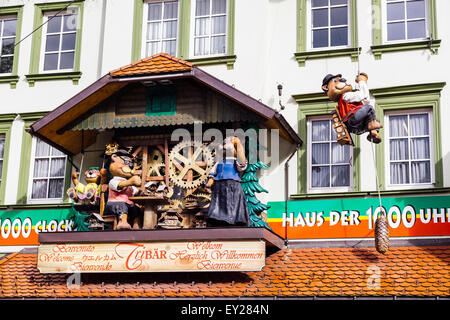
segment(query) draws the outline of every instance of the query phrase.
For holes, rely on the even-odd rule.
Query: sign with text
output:
[[[268,211],[268,223],[272,230],[283,237],[287,234],[288,239],[329,239],[352,238],[366,238],[373,237],[375,222],[380,213],[379,198],[337,198],[335,199],[309,200],[288,201],[286,211],[286,203],[282,201],[278,202],[268,202],[271,207]],[[382,198],[382,208],[387,214],[390,232],[390,237],[444,236],[450,236],[450,196],[420,196],[416,197],[390,197]]]
[[[131,242],[109,243],[47,244],[40,244],[38,251],[38,268],[41,273],[110,272],[159,272],[182,271],[260,271],[265,264],[265,243],[259,239],[251,241],[201,241],[179,242],[147,242],[137,243]]]
[[[63,232],[74,231],[74,209],[72,208],[62,209],[28,210],[22,210],[0,211],[0,246],[34,245],[39,245],[38,236],[40,232]]]

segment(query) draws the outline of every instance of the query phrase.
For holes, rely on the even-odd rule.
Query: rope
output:
[[[360,53],[361,49],[362,48],[358,47],[358,53],[357,60],[358,68],[357,73],[359,76],[360,72]]]
[[[376,187],[378,195],[379,201],[379,207],[383,214],[384,215],[385,213],[382,206],[381,195],[380,190],[378,173],[376,161],[376,157],[375,152],[376,154],[375,147],[373,141],[373,136],[371,139],[371,145],[373,160],[375,169],[376,177]]]
[[[49,17],[45,22],[40,25],[27,35],[16,43],[14,44],[14,48],[15,47],[34,33],[41,28],[51,20],[57,16],[57,15],[63,11],[64,11],[72,4],[79,0],[72,0],[63,8],[61,9],[52,16]]]
[[[376,185],[379,201],[380,212],[382,210],[384,215],[385,213],[382,206],[380,190],[379,185],[379,180],[377,168],[376,159],[375,152],[376,154],[375,147],[373,141],[373,136],[371,139],[371,145],[373,160],[375,169],[376,177]],[[361,49],[359,46],[358,48],[357,64],[358,70],[358,76],[360,73],[360,55]]]
[[[82,170],[81,172],[82,168],[84,159],[84,153],[82,153],[81,161],[79,170],[80,172],[80,176],[82,174]]]
[[[380,253],[384,254],[388,251],[389,247],[389,225],[387,219],[387,215],[385,210],[382,205],[378,172],[377,168],[376,153],[376,147],[373,142],[374,139],[370,132],[369,133],[370,137],[373,161],[375,169],[376,177],[376,187],[378,195],[379,205],[379,212],[376,216],[375,229],[375,244],[376,250]],[[358,71],[358,76],[360,73],[360,48],[358,48],[358,55],[357,59]],[[381,217],[379,220],[378,216],[381,212]]]
[[[374,227],[375,237],[375,248],[379,253],[384,254],[388,251],[390,243],[389,236],[389,224],[387,220],[387,215],[385,210],[382,206],[380,193],[379,186],[378,172],[376,168],[376,163],[375,150],[372,141],[372,151],[374,162],[376,174],[376,182],[378,194],[379,202],[379,212],[376,216],[375,229]],[[377,216],[381,213],[381,217]]]
[[[81,132],[81,153],[82,155],[80,167],[80,176],[82,173],[82,167],[84,159],[85,152],[84,149],[84,128]]]

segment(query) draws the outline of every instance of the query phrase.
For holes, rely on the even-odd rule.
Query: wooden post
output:
[[[165,183],[166,187],[169,187],[169,165],[168,161],[169,161],[168,143],[167,138],[164,138],[164,154],[165,172]]]
[[[157,213],[153,204],[152,201],[146,201],[144,205],[144,214],[143,225],[143,229],[153,229],[156,227],[157,221]]]
[[[153,229],[156,227],[157,219],[157,214],[151,201],[146,201],[144,205],[143,224],[143,229]],[[142,149],[142,176],[141,189],[143,190],[145,189],[145,185],[147,181],[148,165],[148,147],[146,144]]]
[[[148,170],[148,147],[146,144],[142,149],[142,168],[141,183],[141,187],[142,191],[144,191]]]

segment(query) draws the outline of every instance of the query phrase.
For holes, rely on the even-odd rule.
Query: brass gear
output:
[[[187,189],[196,188],[206,181],[209,173],[214,164],[214,160],[211,149],[206,145],[194,140],[195,141],[182,141],[173,147],[169,155],[169,177],[172,183],[180,187]]]
[[[161,212],[162,212],[166,211],[170,209],[175,209],[179,210],[181,207],[181,210],[184,206],[185,201],[182,199],[173,199],[175,200],[170,200],[170,202],[169,204],[159,205],[157,206],[157,210]]]
[[[208,200],[211,201],[211,194],[205,193],[197,193],[192,196],[194,196],[198,198],[203,198]]]
[[[169,186],[167,187],[168,189],[167,195],[166,193],[165,196],[166,197],[169,199],[173,196],[174,192],[173,188]]]
[[[165,167],[163,159],[163,155],[162,152],[157,149],[153,149],[149,152],[148,159],[149,159],[148,164],[148,170],[147,175],[148,177],[153,176],[162,176],[163,174],[162,170],[163,171]]]
[[[198,198],[197,199],[199,207],[204,208],[208,208],[210,204],[211,200],[211,194],[205,193],[199,193],[194,195]]]

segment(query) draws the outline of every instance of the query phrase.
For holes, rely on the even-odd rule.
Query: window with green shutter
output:
[[[152,86],[147,89],[146,110],[146,116],[174,115],[176,112],[176,93],[175,86]]]

